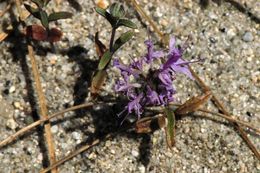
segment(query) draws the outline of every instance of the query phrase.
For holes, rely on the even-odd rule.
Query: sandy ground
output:
[[[247,12],[241,12],[235,4],[224,2],[219,6],[212,1],[206,9],[202,9],[197,1],[186,0],[175,5],[172,0],[144,0],[141,4],[162,31],[177,38],[178,44],[184,43],[188,36],[192,34],[193,40],[187,52],[187,59],[194,57],[202,56],[206,58],[204,64],[194,64],[192,67],[220,99],[228,110],[238,118],[249,122],[256,127],[260,127],[260,28],[259,24],[260,10],[260,0],[254,0],[246,1],[250,16]],[[199,172],[203,173],[226,172],[245,172],[260,173],[260,163],[247,146],[238,133],[231,125],[224,120],[210,115],[208,119],[202,114],[197,113],[177,121],[176,146],[171,150],[167,148],[164,131],[158,130],[151,134],[136,134],[132,131],[123,132],[108,140],[102,142],[96,146],[72,159],[59,167],[60,172],[157,172]],[[36,57],[41,75],[41,79],[48,104],[49,113],[53,113],[71,106],[88,101],[88,90],[89,82],[97,60],[94,47],[94,36],[96,31],[100,31],[100,39],[108,45],[110,28],[108,23],[94,12],[94,1],[77,0],[81,8],[72,5],[67,1],[62,2],[60,7],[56,7],[51,3],[48,9],[57,11],[61,9],[75,13],[73,18],[61,21],[55,24],[64,31],[63,39],[52,48],[48,43],[41,43],[35,47]],[[26,47],[22,39],[17,33],[13,34],[0,44],[0,141],[37,119],[37,103],[33,86],[29,59],[26,52]],[[54,137],[57,157],[60,159],[76,149],[107,133],[120,129],[116,115],[120,110],[121,106],[108,104],[91,110],[84,110],[66,113],[63,118],[52,122],[52,130]],[[6,173],[13,172],[39,172],[46,164],[46,150],[41,129],[36,129],[26,134],[14,142],[0,149],[0,172]],[[130,55],[138,57],[144,54],[146,50],[143,42],[148,38],[145,20],[140,21],[136,12],[127,3],[123,3],[127,9],[128,17],[138,25],[134,38],[114,55],[127,62]],[[194,95],[201,94],[199,87],[185,76],[179,75],[175,83],[178,92],[176,96],[179,102],[183,102]],[[113,89],[115,78],[119,76],[118,71],[111,67],[106,84],[102,92],[103,96],[115,96]],[[249,137],[260,151],[260,136],[248,132]],[[10,21],[11,14],[7,13],[1,20],[2,28]],[[159,48],[159,42],[155,34],[150,35]],[[208,103],[205,107],[212,110],[216,110],[212,104]],[[0,6],[2,10],[6,4],[1,1]],[[36,22],[30,18],[27,24]],[[128,30],[124,27],[119,33]]]

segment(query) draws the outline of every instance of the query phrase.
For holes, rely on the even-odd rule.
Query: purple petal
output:
[[[160,103],[159,97],[156,91],[152,90],[150,86],[147,86],[147,94],[146,92],[148,100],[148,104],[155,105],[159,105]]]
[[[172,37],[170,39],[169,45],[169,49],[170,51],[174,49],[175,47],[175,39],[176,38]]]
[[[142,107],[140,103],[142,98],[143,98],[143,93],[142,93],[138,95],[135,99],[128,103],[127,108],[128,106],[128,113],[132,113],[132,111],[136,111],[135,112],[138,116],[139,119],[142,112]]]
[[[152,62],[154,58],[159,58],[164,56],[164,52],[162,51],[154,51],[154,49],[153,42],[150,40],[146,40],[145,43],[147,47],[147,53],[145,57],[145,59],[147,63],[151,63]]]
[[[160,72],[158,76],[158,77],[163,84],[166,85],[172,85],[172,78],[169,72],[167,71],[169,70],[165,70],[161,72]]]
[[[129,75],[127,76],[132,75],[136,77],[140,74],[140,72],[131,68],[132,67],[129,67],[120,63],[118,59],[115,59],[113,62],[113,66],[118,68],[121,72],[122,76]],[[127,73],[124,73],[125,72]]]
[[[164,52],[162,51],[155,51],[154,53],[153,51],[152,57],[155,58],[159,58],[164,56]]]
[[[143,67],[143,59],[142,58],[138,59],[140,60],[134,61],[130,64],[130,67],[138,70],[142,71]]]
[[[188,76],[189,78],[194,79],[194,78],[191,73],[189,69],[188,65],[183,65],[187,63],[187,62],[181,59],[180,59],[175,63],[177,64],[174,64],[171,66],[172,70],[178,73],[182,73]]]

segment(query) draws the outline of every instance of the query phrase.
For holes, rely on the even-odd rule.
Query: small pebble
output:
[[[21,106],[20,102],[14,102],[14,107],[18,109],[22,108],[21,107]]]
[[[115,154],[115,150],[112,149],[111,148],[110,153]]]
[[[139,152],[135,150],[132,150],[131,154],[135,157],[138,157],[139,156]]]
[[[253,41],[254,37],[253,39],[253,34],[251,32],[247,32],[243,35],[242,40],[246,42],[250,42]]]
[[[16,89],[15,86],[11,86],[9,89],[9,93],[13,93]]]
[[[78,140],[82,139],[81,138],[81,134],[77,132],[73,132],[72,135],[73,139]]]
[[[218,17],[215,13],[211,12],[210,11],[208,15],[209,17],[209,18],[213,20],[217,20],[218,18]]]
[[[6,123],[6,125],[9,129],[14,130],[17,126],[18,128],[18,125],[15,121],[14,119],[8,119]]]
[[[141,173],[145,173],[145,166],[144,165],[140,165],[139,167],[138,165],[138,168],[140,172]]]
[[[51,132],[55,134],[56,133],[57,133],[59,129],[57,125],[55,125],[51,127]]]
[[[201,128],[201,133],[205,133],[207,130],[205,128]]]

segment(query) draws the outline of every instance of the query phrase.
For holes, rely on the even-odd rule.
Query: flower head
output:
[[[116,82],[115,89],[116,92],[120,92],[127,96],[130,101],[120,115],[124,112],[127,112],[127,115],[133,113],[137,114],[139,119],[146,106],[163,106],[167,105],[174,100],[174,95],[176,91],[173,85],[177,73],[185,73],[188,77],[193,78],[189,70],[188,65],[190,62],[186,61],[182,58],[183,50],[175,47],[175,39],[171,37],[170,41],[168,54],[162,51],[158,51],[154,50],[154,46],[151,40],[144,41],[147,47],[147,54],[139,59],[132,62],[129,66],[121,64],[118,59],[114,60],[114,66],[118,68],[121,72],[123,80],[119,80]],[[160,59],[166,58],[166,62],[160,65],[159,69],[152,69],[151,65],[155,58]],[[144,72],[145,66],[149,66],[149,70],[145,71]]]

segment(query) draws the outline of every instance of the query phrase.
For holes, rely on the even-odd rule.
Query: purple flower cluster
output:
[[[127,111],[127,115],[131,113],[137,114],[139,119],[143,111],[145,106],[164,106],[173,101],[174,97],[172,96],[177,92],[173,86],[173,82],[177,73],[183,73],[192,79],[193,79],[192,75],[188,67],[189,62],[184,60],[182,56],[184,49],[175,47],[175,39],[171,37],[169,45],[169,51],[166,53],[162,51],[158,51],[154,50],[154,46],[151,40],[144,41],[147,47],[147,54],[136,61],[131,62],[129,66],[120,63],[118,59],[115,59],[113,65],[119,69],[121,73],[122,79],[117,80],[115,87],[116,92],[120,92],[127,96],[129,102],[123,111],[118,116]],[[153,68],[152,64],[155,59],[158,59],[165,62],[164,64],[160,65],[160,67],[156,69]],[[148,70],[144,70],[146,66],[150,67]]]

